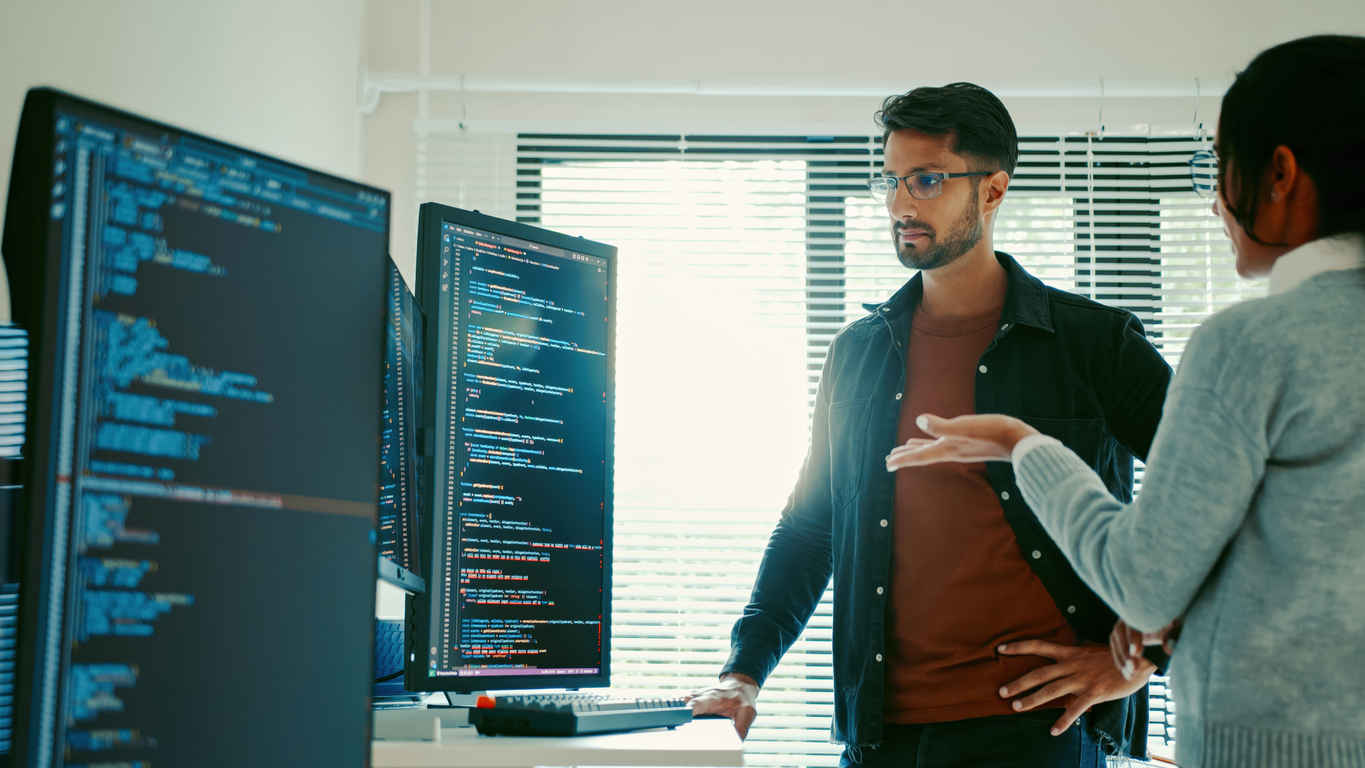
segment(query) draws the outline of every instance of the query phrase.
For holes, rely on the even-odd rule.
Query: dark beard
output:
[[[922,249],[912,245],[902,245],[899,240],[900,222],[892,222],[891,232],[898,259],[906,267],[912,269],[931,270],[948,265],[962,256],[978,244],[984,235],[984,227],[978,213],[979,191],[974,189],[972,200],[942,243],[937,242],[937,233],[927,226],[916,222],[911,222],[912,228],[925,230],[934,243]]]

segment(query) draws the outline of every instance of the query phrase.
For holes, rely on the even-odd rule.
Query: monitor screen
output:
[[[388,286],[384,391],[378,532],[379,557],[378,572],[382,579],[405,590],[419,592],[425,589],[418,548],[423,494],[421,483],[425,457],[418,452],[419,412],[422,390],[422,336],[423,316],[396,265],[390,260],[388,268]]]
[[[368,761],[384,313],[389,196],[385,193],[49,90],[34,90],[26,100],[16,149],[3,244],[16,320],[32,338],[27,432],[25,556],[21,584],[13,765],[365,765]]]
[[[427,595],[410,598],[415,627],[408,644],[407,689],[461,691],[607,685],[608,675],[612,486],[615,247],[435,204],[425,204],[419,226],[419,292],[429,320],[426,357],[435,447],[430,476],[435,504],[428,557],[431,568]]]

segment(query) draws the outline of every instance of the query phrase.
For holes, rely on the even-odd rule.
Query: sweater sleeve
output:
[[[1142,631],[1154,631],[1183,615],[1225,549],[1243,523],[1265,469],[1267,450],[1259,404],[1239,404],[1234,419],[1217,386],[1224,349],[1218,342],[1198,346],[1192,338],[1181,372],[1171,388],[1153,444],[1139,498],[1127,506],[1112,497],[1099,477],[1079,457],[1061,445],[1038,441],[1021,452],[1014,472],[1025,499],[1084,581],[1130,625]]]

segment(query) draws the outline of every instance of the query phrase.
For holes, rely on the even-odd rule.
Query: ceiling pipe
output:
[[[468,75],[441,76],[360,71],[358,87],[358,106],[361,114],[373,114],[383,94],[429,91],[457,92],[617,94],[760,97],[879,97],[904,92],[914,85],[904,81],[815,79],[803,80],[717,79],[659,79],[655,80],[567,79]],[[978,83],[1002,98],[1184,98],[1221,97],[1230,85],[1231,80],[1183,79],[1123,80],[1123,79],[1083,79],[982,81]]]

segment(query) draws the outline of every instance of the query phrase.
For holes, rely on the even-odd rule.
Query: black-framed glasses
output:
[[[935,172],[920,172],[901,177],[890,175],[877,176],[869,179],[867,183],[874,199],[878,202],[889,202],[894,199],[897,189],[903,182],[913,198],[924,200],[935,198],[941,194],[943,181],[947,179],[967,177],[988,176],[997,171],[982,171],[978,172],[949,173]]]
[[[1212,198],[1217,194],[1218,182],[1218,157],[1213,151],[1201,150],[1194,153],[1189,161],[1191,181],[1194,189],[1201,197]]]

